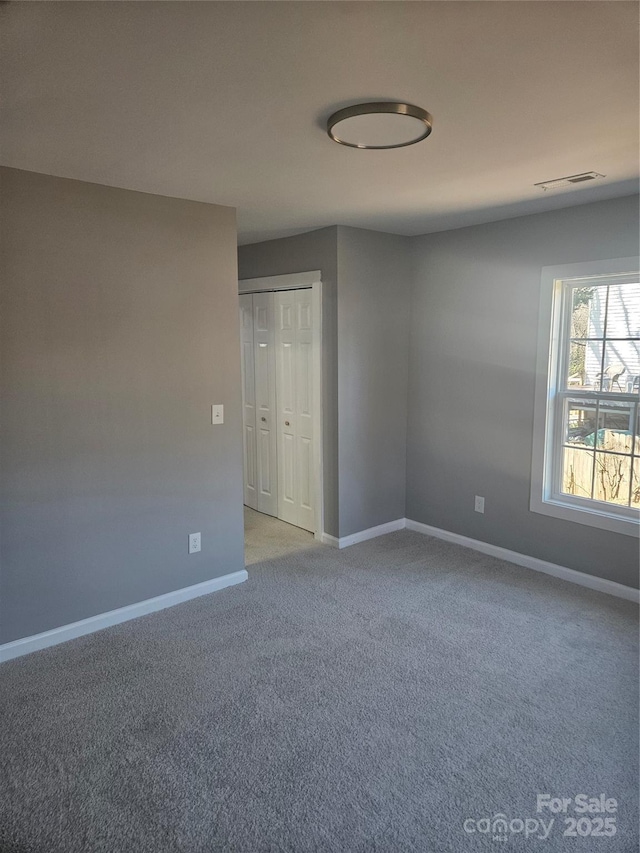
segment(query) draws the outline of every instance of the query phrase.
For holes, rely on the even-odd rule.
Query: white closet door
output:
[[[314,531],[314,518],[313,497],[314,493],[312,409],[312,323],[311,290],[279,292],[275,294],[275,312],[276,374],[278,429],[278,516],[283,520],[308,530]]]
[[[312,532],[315,530],[314,505],[313,402],[313,364],[312,351],[313,337],[312,314],[312,290],[301,290],[296,292],[296,465],[297,495],[299,526]]]
[[[254,509],[258,509],[256,469],[256,421],[255,398],[254,345],[253,318],[253,299],[251,294],[244,294],[239,297],[240,307],[241,355],[242,383],[243,425],[244,475],[244,504]]]
[[[255,293],[253,297],[253,320],[254,342],[257,453],[257,509],[266,514],[278,516],[278,486],[276,432],[276,380],[274,342],[274,301],[272,293]]]

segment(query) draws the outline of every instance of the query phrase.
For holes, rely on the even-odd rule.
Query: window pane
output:
[[[607,341],[605,345],[605,353],[604,370],[602,376],[602,390],[606,392],[638,392],[638,386],[637,377],[640,372],[640,341],[620,341]]]
[[[573,447],[564,447],[563,452],[562,485],[560,490],[564,493],[584,498],[591,498],[592,490],[593,458],[593,452]]]
[[[583,387],[600,391],[601,383],[602,360],[603,342],[594,340],[570,341],[569,360],[567,376],[567,389]]]
[[[596,408],[593,401],[575,400],[566,400],[566,406],[564,424],[564,443],[578,446],[594,448],[594,436],[596,429]]]
[[[598,427],[596,445],[597,449],[630,454],[632,450],[633,436],[633,406],[625,403],[610,402],[600,404],[598,419]],[[593,447],[594,436],[585,438],[585,442]]]
[[[620,456],[607,453],[596,452],[594,491],[594,499],[621,505],[629,506],[629,492],[631,472],[631,456]]]
[[[604,337],[604,319],[607,287],[600,287],[578,287],[572,288],[572,301],[571,330],[570,337],[575,338]]]
[[[566,384],[566,388],[580,388],[587,386],[586,377],[586,359],[587,341],[572,341],[570,346],[568,370]]]
[[[621,338],[630,337],[640,338],[640,283],[617,284],[609,286],[609,293],[606,334],[606,338]]]
[[[636,508],[640,507],[640,458],[634,458],[633,463],[633,477],[631,499],[631,506]]]

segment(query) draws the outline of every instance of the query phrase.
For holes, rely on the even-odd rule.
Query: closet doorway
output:
[[[319,271],[239,281],[241,347],[244,472],[244,502],[247,507],[313,533],[320,540],[323,528],[321,378],[322,352],[321,281]]]

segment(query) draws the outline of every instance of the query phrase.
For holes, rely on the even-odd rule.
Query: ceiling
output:
[[[240,243],[251,243],[337,223],[413,235],[633,193],[638,187],[638,5],[634,2],[471,2],[214,2],[10,3],[1,5],[3,99],[0,159],[4,165],[142,191],[237,207]],[[364,100],[402,100],[422,106],[434,116],[433,134],[419,145],[397,150],[363,151],[334,144],[324,131],[327,116],[337,108]],[[533,183],[591,170],[607,175],[598,183],[544,193]]]

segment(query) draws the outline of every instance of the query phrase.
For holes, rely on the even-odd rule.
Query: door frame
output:
[[[239,295],[254,293],[299,289],[311,289],[312,293],[313,386],[312,390],[314,406],[313,424],[314,444],[313,452],[315,469],[314,497],[315,501],[314,516],[314,540],[323,541],[324,521],[324,506],[323,403],[323,387],[322,316],[322,286],[321,271],[316,270],[290,274],[244,279],[238,281]]]

